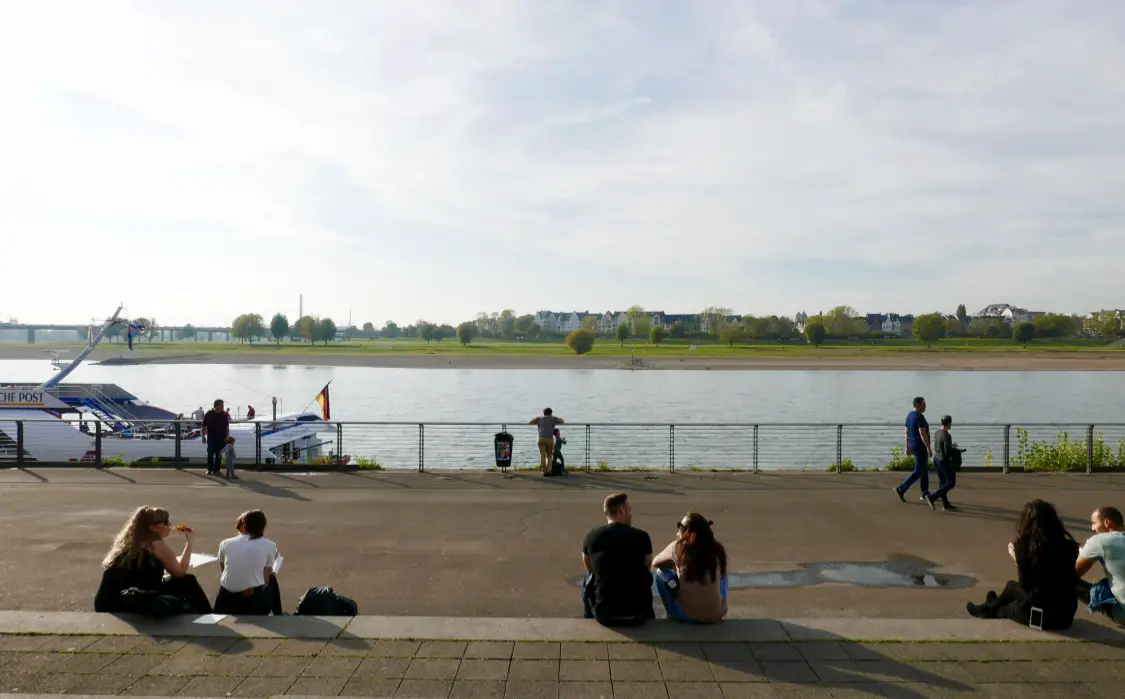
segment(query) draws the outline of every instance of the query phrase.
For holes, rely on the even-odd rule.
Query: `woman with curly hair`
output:
[[[154,616],[164,616],[176,613],[211,613],[211,606],[195,577],[188,573],[195,531],[186,525],[175,525],[175,529],[182,532],[185,538],[185,545],[178,559],[164,539],[173,531],[168,510],[143,505],[134,512],[116,536],[113,544],[103,561],[103,575],[94,603],[95,611],[113,613],[136,613]],[[171,577],[164,581],[165,572]]]
[[[1064,629],[1071,626],[1077,609],[1076,587],[1078,580],[1075,567],[1079,546],[1065,528],[1055,509],[1050,503],[1037,499],[1026,504],[1018,522],[1014,538],[1008,545],[1008,552],[1017,565],[1018,581],[1009,581],[1000,595],[990,590],[983,605],[967,604],[966,608],[971,615],[984,618],[1003,618],[1045,629]]]
[[[711,527],[713,523],[698,513],[690,512],[677,523],[677,537],[659,554],[653,559],[652,565],[660,570],[655,576],[657,587],[669,618],[687,622],[716,623],[722,620],[727,612],[727,556],[724,548],[715,538]]]

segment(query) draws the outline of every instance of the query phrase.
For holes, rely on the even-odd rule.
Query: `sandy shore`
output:
[[[643,360],[643,370],[766,370],[965,371],[1125,371],[1125,352],[1036,352],[1032,353],[984,352],[877,352],[840,349],[782,357],[691,357],[673,356]],[[313,351],[305,354],[281,353],[212,352],[196,353],[162,350],[145,351],[143,347],[132,353],[99,349],[90,359],[106,365],[181,364],[304,365],[392,368],[524,369],[628,369],[628,357],[548,355],[522,355],[332,354]],[[26,345],[0,345],[0,359],[46,359],[42,348]]]

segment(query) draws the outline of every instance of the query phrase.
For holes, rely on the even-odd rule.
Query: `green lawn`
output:
[[[757,342],[736,344],[733,348],[715,343],[686,340],[665,341],[659,347],[640,341],[622,346],[612,339],[599,340],[590,356],[629,356],[634,350],[639,357],[697,356],[706,357],[768,357],[866,355],[930,351],[1007,353],[1121,351],[1121,348],[1106,349],[1107,341],[1099,339],[1044,339],[1033,342],[1025,349],[1013,341],[969,338],[944,340],[934,344],[931,350],[913,340],[832,341],[818,348],[801,343]],[[511,355],[548,356],[573,354],[562,341],[548,342],[508,342],[500,340],[480,339],[463,348],[454,338],[428,343],[418,339],[364,340],[318,344],[284,342],[279,346],[269,342],[239,343],[214,342],[134,343],[138,353],[161,352],[192,354],[229,353],[356,355],[429,354],[438,355]],[[119,344],[103,344],[103,348],[124,347]]]

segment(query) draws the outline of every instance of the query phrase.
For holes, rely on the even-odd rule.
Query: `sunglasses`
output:
[[[676,525],[678,530],[682,530],[680,531],[686,530],[687,527],[681,522],[683,521],[677,521]]]

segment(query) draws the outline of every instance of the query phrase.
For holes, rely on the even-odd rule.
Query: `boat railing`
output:
[[[558,426],[565,441],[561,453],[568,468],[593,470],[748,471],[799,469],[812,471],[909,470],[914,462],[904,449],[905,430],[901,423],[629,422],[568,423]],[[496,467],[495,437],[499,432],[512,435],[511,467],[535,469],[539,463],[537,427],[524,421],[454,422],[378,421],[308,422],[259,420],[231,423],[240,462],[268,467],[285,463],[377,469],[483,469]],[[964,450],[964,468],[999,471],[1044,470],[1091,472],[1108,469],[1125,469],[1125,423],[956,423],[952,438]],[[144,428],[118,433],[100,420],[64,418],[71,428],[82,429],[92,440],[91,454],[79,460],[97,465],[126,465],[115,450],[126,440],[173,442],[175,447],[137,464],[199,465],[200,445],[199,423],[192,420],[144,420]],[[59,433],[39,427],[39,423],[61,424],[58,419],[5,419],[0,411],[0,463],[24,466],[36,462]]]

